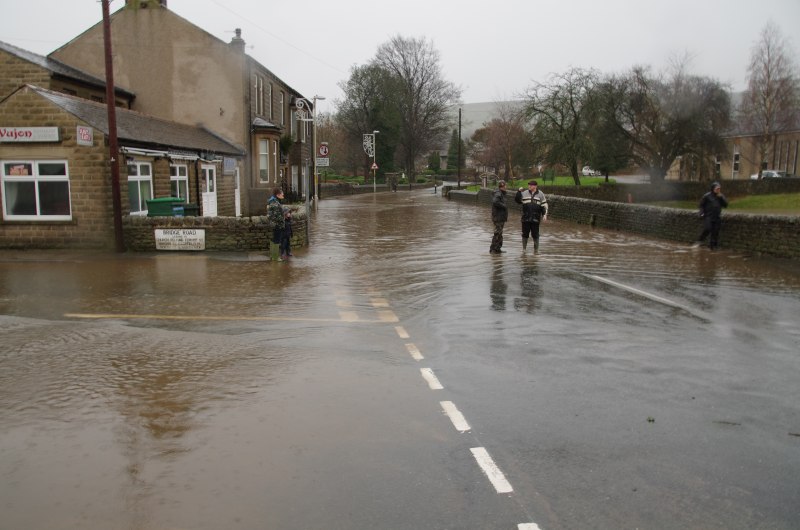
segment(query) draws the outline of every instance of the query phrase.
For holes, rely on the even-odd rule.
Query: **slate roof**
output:
[[[269,129],[282,130],[279,126],[270,122],[259,117],[257,117],[253,120],[252,125],[254,128]]]
[[[105,79],[101,79],[54,59],[39,55],[4,42],[0,40],[0,49],[19,58],[41,67],[56,75],[72,79],[100,88],[105,89],[106,84]],[[135,94],[123,88],[115,87],[115,93],[135,97]]]
[[[203,127],[182,124],[149,116],[133,111],[117,107],[116,114],[118,140],[122,143],[146,144],[151,147],[156,146],[167,149],[183,149],[204,151],[224,155],[244,156],[244,150]],[[60,108],[107,135],[109,130],[107,108],[104,104],[30,85],[26,86]]]

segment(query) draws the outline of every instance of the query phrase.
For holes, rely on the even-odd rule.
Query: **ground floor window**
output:
[[[3,196],[3,208],[4,218],[8,220],[71,220],[70,186],[67,161],[60,160],[34,161],[30,160],[0,161]]]
[[[184,199],[184,202],[189,202],[188,173],[188,166],[184,164],[170,164],[171,197],[176,197]]]
[[[258,141],[259,161],[259,178],[262,183],[269,182],[269,170],[270,166],[269,161],[269,142],[265,138]]]
[[[146,201],[153,198],[152,189],[152,168],[151,164],[147,162],[129,161],[127,165],[128,179],[129,205],[131,214],[147,214],[147,205]]]

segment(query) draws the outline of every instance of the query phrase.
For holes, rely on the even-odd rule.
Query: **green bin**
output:
[[[147,217],[162,216],[181,216],[184,214],[183,199],[174,197],[163,197],[148,200],[146,201],[148,210]]]
[[[197,204],[187,203],[183,204],[184,214],[186,216],[198,216],[199,214],[199,207]]]

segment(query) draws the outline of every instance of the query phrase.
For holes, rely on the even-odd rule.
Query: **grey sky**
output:
[[[348,77],[351,65],[362,64],[373,58],[378,46],[394,35],[429,38],[438,51],[445,76],[463,89],[463,101],[469,103],[517,98],[534,81],[545,81],[549,73],[562,72],[572,66],[597,69],[604,73],[621,72],[637,64],[647,64],[660,71],[675,57],[687,53],[693,57],[691,72],[711,76],[739,91],[745,87],[746,67],[752,47],[768,19],[777,24],[789,39],[796,63],[800,54],[800,34],[795,33],[800,16],[800,0],[674,0],[654,2],[646,0],[495,0],[488,2],[469,0],[406,0],[398,2],[352,0],[285,2],[269,0],[168,0],[168,8],[226,42],[231,39],[234,28],[241,28],[250,54],[307,97],[317,94],[328,99],[319,106],[324,111],[333,110],[332,100],[342,98],[338,83]],[[45,55],[101,20],[101,6],[98,0],[0,0],[0,40]],[[110,11],[120,9],[123,0],[113,0]]]

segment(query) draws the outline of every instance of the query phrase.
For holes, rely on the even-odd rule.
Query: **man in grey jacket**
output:
[[[515,196],[515,202],[522,205],[522,213],[521,217],[522,227],[522,235],[523,251],[526,250],[529,236],[534,240],[534,252],[537,252],[539,248],[539,233],[540,223],[547,220],[548,210],[549,209],[546,197],[538,188],[538,183],[534,180],[528,182],[528,189],[519,188]]]

